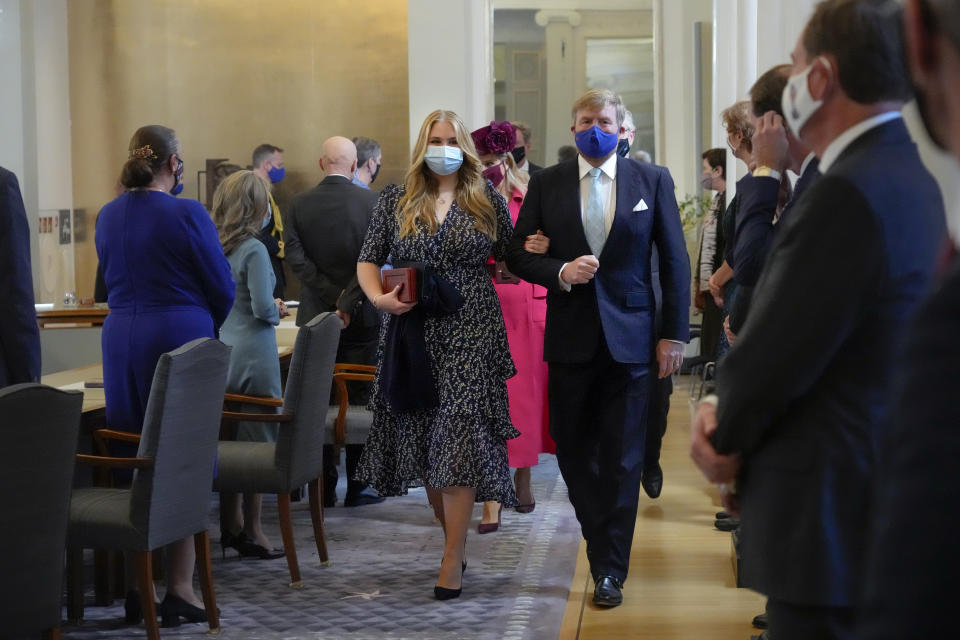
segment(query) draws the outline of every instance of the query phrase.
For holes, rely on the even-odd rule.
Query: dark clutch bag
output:
[[[420,288],[419,283],[420,277],[420,273],[418,269],[410,267],[387,269],[382,271],[382,280],[384,293],[389,293],[399,285],[401,286],[398,295],[399,302],[408,303],[419,302],[420,294]]]
[[[497,263],[487,263],[486,267],[491,277],[496,284],[518,284],[521,280],[509,272],[499,269]]]

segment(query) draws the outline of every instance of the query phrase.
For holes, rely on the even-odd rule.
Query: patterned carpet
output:
[[[337,507],[326,511],[326,527],[331,564],[322,568],[317,556],[306,502],[294,503],[293,518],[304,589],[290,589],[286,560],[240,560],[231,549],[222,561],[218,544],[214,543],[214,577],[224,639],[291,639],[543,640],[557,638],[573,573],[581,535],[554,457],[544,455],[532,474],[537,506],[531,515],[505,511],[500,532],[481,536],[475,532],[481,509],[478,504],[468,541],[468,567],[463,580],[463,595],[457,600],[437,603],[432,593],[442,553],[442,531],[434,519],[422,489],[377,505],[352,508]],[[83,625],[63,627],[65,639],[144,638],[144,626],[122,626],[122,599],[110,607],[93,607],[90,592]],[[163,637],[201,637],[208,631],[205,624],[185,624],[178,628],[161,630]],[[275,545],[280,543],[275,501],[266,499],[264,522]],[[216,524],[211,529],[212,541],[220,539]],[[340,504],[345,491],[341,472]],[[210,522],[218,522],[215,510]]]

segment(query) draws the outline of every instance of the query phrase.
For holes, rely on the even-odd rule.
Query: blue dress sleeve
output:
[[[255,243],[249,243],[248,250],[241,247],[237,250],[245,250],[242,273],[245,274],[247,286],[250,292],[252,312],[253,316],[262,321],[274,325],[279,325],[279,311],[275,303],[273,295],[276,280],[267,250],[261,241],[257,239]]]
[[[187,209],[187,238],[193,257],[193,265],[209,309],[217,327],[223,324],[232,306],[235,294],[235,285],[229,263],[223,252],[215,225],[200,203],[192,200],[182,200]]]

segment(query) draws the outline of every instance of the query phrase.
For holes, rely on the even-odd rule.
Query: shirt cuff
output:
[[[564,263],[561,267],[560,271],[558,273],[558,281],[560,286],[564,291],[569,292],[572,290],[572,285],[564,281],[561,276],[563,269],[568,263]]]
[[[687,344],[686,343],[682,341],[673,339],[662,338],[662,340],[669,342],[678,344],[683,345]]]
[[[716,394],[710,394],[700,399],[700,404],[711,404],[714,408],[718,408],[719,399]]]

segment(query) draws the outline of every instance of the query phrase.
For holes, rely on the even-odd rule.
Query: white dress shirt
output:
[[[902,117],[899,111],[889,111],[864,120],[848,129],[827,146],[820,160],[819,168],[820,174],[825,174],[836,161],[845,149],[857,139],[872,129],[885,123]]]
[[[613,153],[600,167],[601,172],[599,176],[601,196],[604,203],[604,217],[606,234],[609,236],[616,210],[616,178],[617,154]],[[589,172],[594,168],[582,155],[578,155],[578,168],[580,188],[581,223],[584,223],[583,217],[587,204],[593,180]],[[563,269],[568,263],[563,263],[558,278],[561,288],[569,292],[573,287],[559,276]]]

